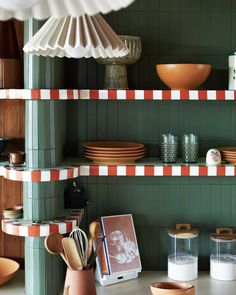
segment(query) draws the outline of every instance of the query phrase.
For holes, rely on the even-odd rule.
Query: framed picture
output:
[[[125,215],[120,215],[101,217],[101,226],[102,234],[106,237],[104,250],[105,252],[106,258],[109,274],[114,274],[118,273],[135,271],[140,272],[141,270],[141,264],[138,246],[136,236],[132,215],[130,213]]]

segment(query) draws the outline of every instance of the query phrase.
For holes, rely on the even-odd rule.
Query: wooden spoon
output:
[[[57,233],[50,233],[45,239],[44,243],[45,245],[46,250],[51,254],[55,255],[56,254],[60,254],[63,259],[67,265],[68,266],[69,266],[67,261],[65,257],[64,251],[62,245],[62,241],[63,237],[61,234]]]
[[[96,239],[100,232],[100,223],[97,221],[95,221],[91,223],[89,227],[89,238],[88,242],[87,257],[89,258],[91,256],[93,248],[93,241]]]
[[[62,244],[69,267],[73,270],[81,270],[83,269],[83,265],[76,246],[75,240],[72,238],[63,238],[62,240]]]

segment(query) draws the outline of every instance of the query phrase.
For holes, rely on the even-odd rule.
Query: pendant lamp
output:
[[[0,20],[0,88],[22,88],[22,68],[19,49],[17,37],[13,21],[9,21],[1,22]]]
[[[125,56],[129,52],[127,48],[124,44],[100,14],[92,16],[84,15],[76,18],[68,16],[61,19],[57,19],[53,17],[50,18],[24,47],[24,52],[36,55],[55,57],[65,57],[80,58],[84,57],[88,58],[93,57],[93,58],[104,57],[102,58],[111,57],[118,57]]]
[[[124,8],[131,4],[135,0],[0,0],[0,20],[6,20],[12,18],[20,20],[26,20],[32,17],[38,19],[45,19],[51,16],[56,18],[60,18],[68,15],[70,16],[77,17],[83,15],[83,14],[94,15],[98,13],[107,13],[113,10],[116,11],[122,8]]]

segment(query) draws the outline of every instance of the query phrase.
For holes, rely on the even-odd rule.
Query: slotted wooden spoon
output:
[[[76,244],[73,238],[63,238],[62,240],[62,244],[66,258],[68,262],[69,267],[73,270],[81,270],[83,269],[83,265],[77,249]]]
[[[45,245],[46,250],[51,254],[56,255],[56,254],[60,254],[63,259],[67,265],[69,267],[67,259],[66,259],[62,245],[62,239],[64,238],[61,234],[57,233],[50,233],[45,239],[44,243]]]

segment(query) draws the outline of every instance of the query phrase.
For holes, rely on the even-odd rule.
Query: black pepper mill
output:
[[[85,207],[87,203],[87,201],[85,197],[85,190],[77,185],[75,181],[74,180],[73,185],[74,186],[66,188],[64,194],[64,205],[65,209],[81,209]]]

